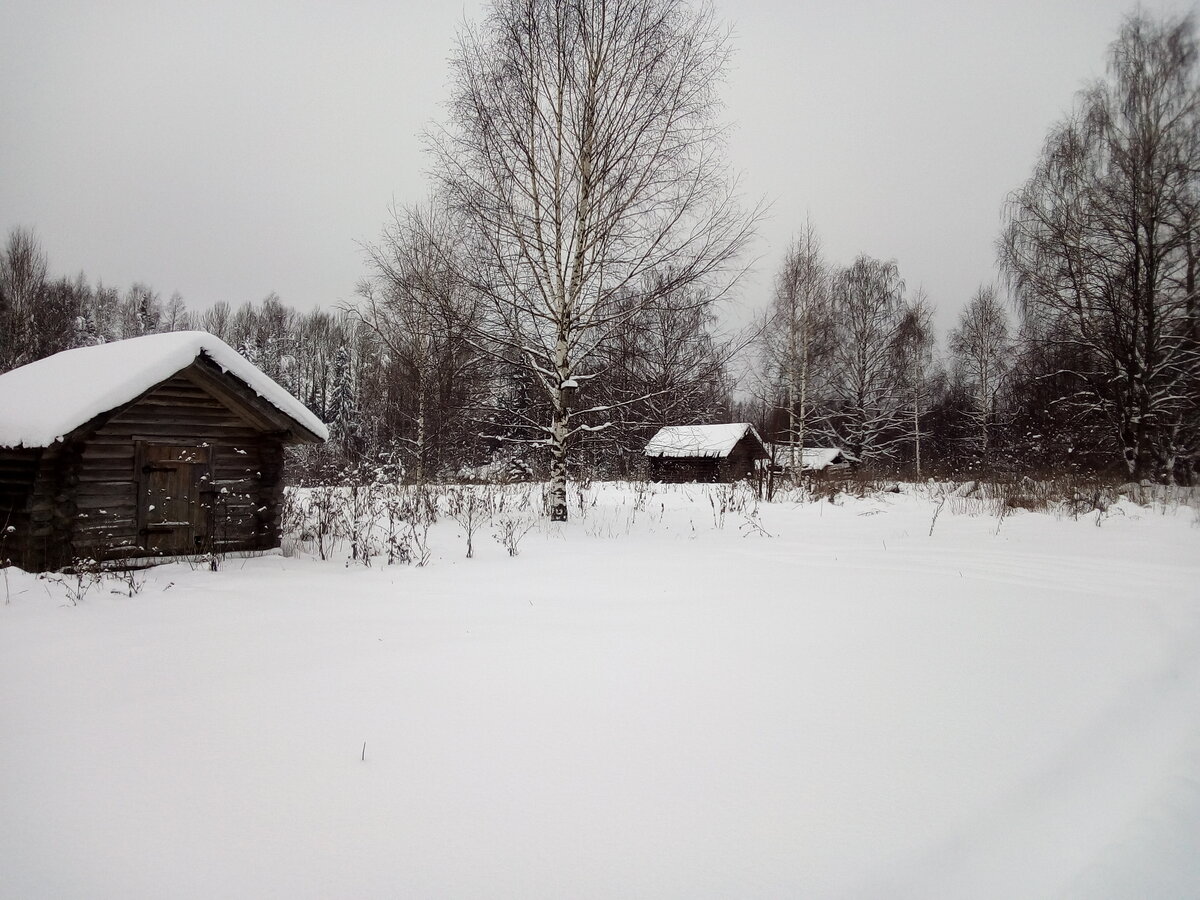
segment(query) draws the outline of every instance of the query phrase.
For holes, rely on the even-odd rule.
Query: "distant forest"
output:
[[[730,286],[711,277],[736,267],[761,211],[739,211],[702,167],[706,221],[720,225],[699,243],[693,234],[659,257],[630,255],[629,246],[664,248],[674,233],[613,237],[596,224],[561,241],[589,241],[565,270],[545,269],[529,248],[545,233],[501,230],[542,213],[504,208],[508,194],[489,195],[477,174],[492,165],[474,110],[518,102],[514,93],[462,106],[438,155],[442,183],[427,205],[397,208],[369,253],[355,302],[335,311],[296,312],[275,294],[236,307],[221,301],[199,311],[140,282],[125,289],[54,275],[33,231],[15,228],[0,249],[0,373],[62,350],[162,331],[202,329],[222,338],[331,425],[333,440],[297,460],[299,476],[324,478],[352,466],[389,464],[416,481],[509,462],[541,474],[569,469],[577,476],[613,477],[637,474],[644,442],[662,425],[750,421],[774,447],[844,447],[870,471],[915,477],[1073,474],[1194,483],[1200,450],[1200,102],[1195,25],[1191,17],[1157,21],[1135,13],[1110,48],[1109,75],[1081,92],[1072,112],[1052,127],[1031,176],[1009,196],[997,242],[1002,282],[980,286],[943,342],[933,333],[931,300],[906,286],[898,262],[864,255],[844,265],[826,260],[815,225],[800,227],[776,275],[771,299],[752,326],[734,335],[721,330],[717,304]],[[496,48],[464,44],[460,89],[466,97],[498,83],[487,76]],[[588,214],[597,206],[591,190],[629,183],[619,170],[600,177],[588,166]]]
[[[643,443],[662,425],[750,420],[782,456],[791,434],[804,446],[841,446],[858,453],[871,471],[916,476],[930,476],[1057,474],[1126,474],[1115,433],[1099,407],[1081,409],[1072,379],[1046,345],[1026,336],[990,287],[981,288],[939,352],[925,298],[905,298],[895,265],[863,257],[844,269],[814,266],[815,234],[811,230],[791,248],[777,282],[774,302],[747,336],[720,339],[708,317],[659,308],[605,349],[601,380],[589,391],[595,404],[643,398],[606,413],[613,426],[582,438],[574,465],[596,478],[638,474]],[[537,444],[538,401],[519,363],[506,367],[454,334],[453,322],[427,323],[425,342],[363,299],[349,310],[296,312],[273,293],[260,301],[190,310],[178,293],[166,299],[142,282],[122,290],[77,277],[54,279],[31,231],[19,229],[8,235],[0,261],[0,372],[67,349],[158,332],[201,329],[218,336],[303,401],[332,428],[333,441],[298,460],[306,477],[327,477],[351,465],[391,463],[411,477],[449,475],[466,468],[522,457],[536,471],[545,469]],[[796,303],[806,265],[819,273],[818,304]],[[878,403],[872,416],[856,416],[848,389],[872,391]],[[1178,480],[1190,479],[1184,466],[1175,467]]]

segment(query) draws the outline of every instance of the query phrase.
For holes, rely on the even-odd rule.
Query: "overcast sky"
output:
[[[166,296],[178,290],[192,308],[260,299],[272,291],[302,310],[348,301],[364,269],[359,244],[376,238],[392,202],[420,201],[428,193],[418,135],[442,111],[449,55],[459,21],[480,16],[481,2],[125,2],[6,0],[0,30],[0,229],[35,227],[55,275],[82,273],[123,290],[139,279]],[[979,283],[995,280],[994,249],[1004,197],[1028,176],[1049,126],[1070,108],[1076,90],[1104,71],[1105,50],[1132,4],[1126,0],[1010,0],[1006,2],[846,0],[838,4],[717,0],[718,11],[734,26],[736,55],[725,93],[733,134],[729,155],[750,197],[765,196],[774,206],[762,229],[757,270],[742,288],[743,310],[766,303],[773,274],[789,238],[810,215],[833,262],[848,263],[859,252],[896,260],[910,289],[923,285],[947,328]],[[1149,2],[1149,12],[1187,10],[1181,2]]]

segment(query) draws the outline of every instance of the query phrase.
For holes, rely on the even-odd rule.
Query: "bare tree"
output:
[[[181,294],[177,291],[172,293],[162,312],[160,326],[163,331],[183,331],[190,330],[193,326],[193,319]]]
[[[445,211],[432,201],[428,205],[394,210],[379,243],[366,247],[372,276],[359,285],[360,305],[349,310],[369,328],[386,349],[389,363],[401,376],[403,394],[402,413],[411,427],[403,429],[417,483],[424,482],[432,454],[450,423],[463,418],[476,385],[479,367],[479,353],[467,338],[477,325],[477,300],[462,277],[463,263],[458,230]]]
[[[716,333],[715,315],[699,288],[692,286],[659,296],[649,306],[633,293],[627,299],[632,308],[628,322],[602,345],[595,357],[583,362],[591,370],[602,374],[589,390],[593,402],[610,408],[611,429],[585,436],[581,450],[595,448],[613,470],[640,450],[651,434],[663,425],[720,421],[729,403],[727,369],[739,340]],[[647,278],[652,282],[663,277],[656,272]],[[659,294],[653,282],[646,289]]]
[[[580,368],[642,306],[688,286],[731,277],[738,256],[751,238],[759,210],[743,211],[727,169],[717,93],[729,55],[727,31],[719,27],[710,8],[694,9],[683,0],[496,0],[482,25],[462,29],[454,56],[449,124],[429,137],[441,188],[473,234],[472,283],[488,303],[491,340],[528,369],[550,406],[549,422],[540,427],[551,452],[550,517],[565,521],[568,448],[577,433],[606,426],[587,422],[587,414],[609,411],[572,403],[594,374]],[[650,272],[664,276],[648,291],[643,284]],[[722,293],[719,283],[706,300]]]
[[[803,457],[813,377],[831,350],[832,326],[830,311],[829,271],[823,257],[820,238],[810,220],[789,246],[776,279],[772,305],[763,324],[760,351],[765,377],[759,376],[766,395],[786,419],[785,440],[788,465],[797,470]]]
[[[37,238],[31,229],[17,227],[10,232],[0,255],[0,372],[34,361],[39,357],[34,336],[37,311],[46,291],[48,262]]]
[[[229,343],[233,341],[232,328],[232,320],[233,314],[228,301],[217,301],[199,315],[198,324],[200,328],[209,332]]]
[[[1129,476],[1140,478],[1156,472],[1170,478],[1181,456],[1194,456],[1200,448],[1200,354],[1197,341],[1197,204],[1200,197],[1200,94],[1195,27],[1191,16],[1154,21],[1139,11],[1127,19],[1109,52],[1109,76],[1082,93],[1075,111],[1052,129],[1032,177],[1010,200],[1000,256],[1021,303],[1025,333],[1065,351],[1046,355],[1070,361],[1067,373],[1076,389],[1061,400],[1081,410],[1102,415],[1108,422]]]
[[[985,467],[991,464],[991,429],[997,414],[1000,393],[1010,374],[1014,359],[1014,345],[1010,333],[1008,315],[992,286],[981,286],[960,316],[958,327],[949,334],[949,348],[954,358],[955,372],[968,392],[970,403],[967,413],[974,433],[974,441]]]
[[[832,310],[834,321],[834,338],[825,385],[825,395],[820,412],[822,429],[861,458],[893,456],[903,437],[902,419],[906,405],[901,374],[894,349],[904,308],[903,297],[904,285],[894,261],[881,261],[861,254],[852,265],[836,273],[832,283]]]
[[[922,469],[922,443],[921,418],[930,406],[930,380],[933,361],[934,335],[932,319],[933,310],[923,290],[919,288],[903,310],[898,326],[894,345],[901,384],[910,412],[911,433],[915,476],[919,479]]]

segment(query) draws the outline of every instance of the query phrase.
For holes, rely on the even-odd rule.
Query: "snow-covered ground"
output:
[[[346,566],[344,549],[324,563],[307,554],[226,560],[218,572],[178,563],[153,569],[133,598],[100,586],[71,606],[62,585],[9,569],[0,616],[0,896],[16,898],[307,897],[1193,897],[1200,893],[1200,528],[1195,507],[1147,508],[1125,503],[1081,518],[1022,512],[999,519],[959,500],[945,507],[929,535],[935,503],[921,491],[833,503],[776,503],[719,514],[721,495],[693,486],[645,493],[597,485],[567,526],[537,525],[511,559],[483,528],[467,561],[460,529],[446,518],[432,528],[429,566]]]

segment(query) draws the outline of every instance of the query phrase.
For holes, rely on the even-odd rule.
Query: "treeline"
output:
[[[540,449],[547,404],[520,358],[506,359],[503,349],[481,346],[478,301],[459,277],[439,267],[445,260],[429,251],[428,210],[400,210],[371,252],[371,269],[359,286],[357,301],[337,311],[298,312],[275,294],[236,307],[224,301],[192,311],[178,293],[165,300],[150,286],[139,282],[124,290],[89,282],[85,275],[51,277],[48,260],[31,230],[13,229],[0,251],[0,373],[59,351],[160,332],[201,329],[222,339],[303,402],[332,429],[329,445],[298,450],[293,473],[317,479],[365,464],[373,468],[382,463],[412,479],[468,473],[503,474],[509,464],[544,475],[547,463]],[[607,427],[580,435],[577,466],[604,475],[633,475],[643,443],[660,425],[681,421],[715,421],[728,419],[732,386],[728,374],[734,344],[716,337],[712,310],[685,292],[676,292],[649,306],[633,310],[624,329],[589,355],[588,364],[605,376],[586,390],[591,404],[603,409]]]
[[[224,339],[331,424],[335,439],[300,462],[309,474],[382,460],[417,480],[472,470],[549,472],[565,515],[562,474],[567,466],[600,477],[633,474],[646,439],[661,425],[749,420],[784,458],[805,447],[843,447],[872,469],[918,476],[1011,473],[1105,473],[1124,478],[1192,482],[1200,453],[1200,100],[1195,26],[1191,17],[1158,20],[1133,14],[1111,47],[1109,76],[1083,91],[1074,110],[1052,128],[1031,178],[1010,197],[998,243],[1001,281],[982,284],[967,305],[939,347],[929,297],[906,285],[897,262],[865,255],[840,266],[825,259],[817,229],[809,223],[793,241],[776,276],[771,302],[749,334],[722,336],[715,311],[758,214],[740,212],[699,142],[684,140],[705,190],[677,196],[657,181],[647,200],[627,194],[626,157],[611,151],[608,175],[557,151],[574,133],[555,116],[537,120],[567,130],[540,137],[519,154],[495,143],[496,117],[477,118],[480,108],[506,111],[504,140],[519,149],[528,140],[526,112],[579,87],[556,65],[545,77],[566,78],[562,91],[530,99],[510,76],[500,36],[463,47],[450,130],[438,133],[439,188],[426,205],[398,208],[372,247],[356,302],[337,312],[297,313],[274,295],[236,308],[221,302],[199,312],[140,283],[123,292],[84,279],[53,279],[31,232],[14,230],[0,254],[0,371],[64,349],[164,330],[203,328]],[[543,3],[547,19],[515,23],[537,41],[563,42],[575,26]],[[685,132],[621,151],[675,171],[655,153]],[[696,125],[715,141],[715,97],[705,94]],[[705,59],[675,61],[697,85],[709,84]],[[518,175],[537,187],[527,196],[509,189]],[[585,194],[592,199],[571,216],[561,214]],[[613,115],[639,109],[617,97]],[[631,25],[612,9],[614,34]],[[629,129],[616,128],[610,146],[620,147]],[[482,106],[471,98],[503,87]],[[652,42],[646,59],[663,63]],[[515,158],[529,171],[506,169]]]
[[[919,290],[907,297],[896,264],[862,256],[846,267],[830,267],[821,256],[819,238],[811,225],[792,245],[778,276],[772,309],[764,322],[755,367],[756,402],[751,408],[769,435],[785,444],[840,444],[867,461],[882,461],[914,471],[1107,472],[1134,479],[1193,482],[1200,452],[1200,94],[1195,23],[1191,17],[1155,20],[1136,12],[1110,48],[1108,77],[1083,90],[1073,112],[1051,129],[1033,175],[1008,201],[998,257],[1011,303],[1002,302],[995,286],[983,285],[965,307],[940,356],[936,353],[927,302]]]
[[[189,328],[191,320],[181,297],[175,294],[164,303],[158,293],[138,282],[125,291],[98,283],[93,287],[84,276],[50,278],[47,259],[31,229],[15,228],[8,236],[0,252],[0,373],[66,349],[154,332]]]
[[[1113,433],[1093,418],[1068,414],[1061,405],[1070,398],[1058,371],[1047,368],[1050,359],[1003,303],[995,286],[982,285],[972,297],[940,347],[932,325],[933,308],[921,289],[908,292],[896,263],[862,255],[844,267],[825,261],[816,229],[810,225],[789,248],[776,281],[773,304],[760,321],[748,382],[753,398],[739,403],[738,414],[756,423],[784,465],[804,447],[842,447],[875,470],[902,472],[911,476],[1114,471],[1118,462]]]
[[[366,379],[366,374],[353,368],[364,356],[356,326],[343,315],[319,310],[301,315],[272,294],[257,304],[248,302],[236,308],[222,301],[204,310],[191,310],[177,292],[165,300],[152,286],[138,282],[124,290],[101,283],[91,284],[83,273],[69,277],[51,277],[45,254],[32,230],[15,228],[0,249],[0,373],[61,351],[161,332],[202,329],[223,339],[300,398],[326,421],[344,423],[351,411],[352,386]]]

